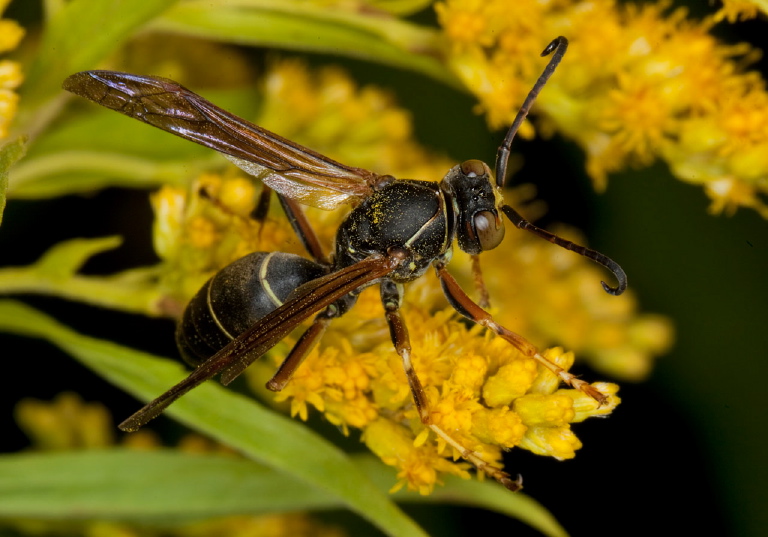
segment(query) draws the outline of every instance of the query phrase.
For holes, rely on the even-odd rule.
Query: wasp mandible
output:
[[[601,282],[608,294],[620,295],[627,286],[627,277],[619,265],[605,255],[566,240],[533,225],[502,200],[511,142],[536,98],[560,62],[569,43],[560,36],[548,45],[541,56],[555,53],[523,103],[498,150],[494,172],[480,160],[469,160],[450,169],[440,183],[395,178],[342,164],[227,112],[169,79],[107,71],[86,71],[69,76],[62,85],[66,90],[154,126],[223,153],[228,159],[276,192],[294,229],[314,260],[279,252],[256,252],[236,261],[212,277],[189,303],[177,328],[177,343],[184,358],[196,367],[189,376],[121,423],[120,429],[132,432],[147,423],[189,390],[220,373],[223,384],[227,384],[309,317],[316,316],[268,383],[269,390],[281,391],[332,320],[350,311],[363,287],[378,284],[394,348],[401,357],[420,420],[480,470],[489,474],[513,491],[520,489],[521,481],[485,461],[431,421],[425,393],[412,364],[408,331],[400,312],[404,284],[417,279],[433,266],[449,303],[464,317],[489,329],[557,375],[564,382],[603,404],[606,396],[542,356],[536,347],[523,337],[496,323],[490,314],[464,292],[447,270],[454,242],[472,257],[496,247],[503,239],[505,231],[502,213],[517,227],[590,259],[609,269],[619,281],[615,288]],[[326,260],[299,203],[330,210],[346,203],[354,207],[337,230],[332,261]]]

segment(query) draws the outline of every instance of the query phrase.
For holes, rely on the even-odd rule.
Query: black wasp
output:
[[[107,71],[85,71],[66,78],[63,88],[97,103],[220,152],[276,192],[294,229],[315,260],[278,252],[255,252],[227,266],[209,280],[188,305],[176,333],[181,354],[196,367],[189,376],[120,424],[121,429],[132,432],[147,423],[183,394],[219,373],[225,385],[312,315],[317,315],[267,385],[271,390],[280,391],[333,319],[346,313],[355,303],[362,288],[378,283],[394,347],[402,360],[421,421],[476,466],[512,490],[518,490],[521,483],[464,447],[448,433],[431,422],[425,394],[412,365],[408,332],[400,312],[404,284],[421,276],[433,265],[449,302],[461,315],[488,328],[571,385],[603,404],[607,398],[586,382],[579,380],[542,356],[529,341],[496,323],[489,313],[467,296],[447,270],[455,238],[462,250],[473,256],[498,246],[504,236],[502,213],[517,227],[587,257],[611,270],[619,282],[615,289],[602,282],[606,291],[616,296],[626,290],[627,278],[620,266],[605,255],[563,239],[529,223],[503,201],[502,195],[511,143],[532,104],[566,52],[567,40],[560,36],[549,44],[541,56],[555,53],[524,102],[497,153],[495,175],[482,161],[470,160],[451,168],[440,183],[399,179],[344,165],[226,112],[171,80]],[[327,261],[298,203],[329,209],[348,203],[353,208],[336,233],[333,261]]]

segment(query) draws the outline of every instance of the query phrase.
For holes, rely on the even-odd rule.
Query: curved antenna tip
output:
[[[592,259],[601,264],[613,272],[619,284],[615,287],[609,286],[605,281],[601,281],[603,289],[609,294],[616,296],[620,295],[627,289],[627,278],[626,274],[618,264],[603,255],[603,260]]]
[[[542,52],[541,55],[543,58],[553,52],[556,48],[562,44],[567,47],[569,41],[563,36],[559,36],[552,40]]]
[[[602,286],[605,291],[609,294],[615,296],[621,295],[625,291],[627,286],[626,279],[620,283],[620,285],[616,287],[612,287],[608,285],[605,281],[601,281]]]

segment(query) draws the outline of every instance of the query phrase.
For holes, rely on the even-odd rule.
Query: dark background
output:
[[[533,182],[550,209],[543,223],[566,222],[584,229],[590,245],[621,262],[645,311],[662,313],[675,320],[676,346],[660,360],[650,381],[637,385],[622,383],[622,404],[607,422],[584,422],[577,431],[585,446],[574,460],[561,463],[516,450],[506,459],[508,470],[525,474],[526,492],[547,507],[572,535],[653,534],[768,535],[768,466],[762,453],[768,439],[764,388],[768,365],[765,349],[768,323],[768,234],[765,220],[745,208],[732,217],[708,215],[708,200],[700,188],[673,179],[663,165],[612,176],[605,194],[596,196],[583,172],[583,154],[569,141],[558,139],[516,143],[514,153],[524,155],[524,167],[511,179],[515,183]],[[10,201],[0,229],[0,264],[21,265],[34,261],[48,246],[68,238],[119,234],[127,238],[123,247],[88,264],[87,271],[103,273],[153,262],[147,192],[110,189],[89,197],[71,197],[39,202]],[[64,390],[77,391],[84,399],[103,401],[118,418],[135,411],[137,402],[86,370],[69,357],[43,342],[0,335],[0,345],[5,369],[0,418],[0,451],[9,452],[23,448],[27,442],[14,423],[9,409],[22,397],[49,399]],[[503,132],[489,133],[482,118],[471,115],[474,100],[413,74],[343,60],[357,81],[392,88],[402,105],[413,112],[418,140],[461,161],[471,157],[492,161]],[[80,331],[169,356],[175,355],[171,323],[104,311],[49,298],[22,298]],[[465,508],[407,508],[434,535],[459,535],[500,526],[514,535],[536,534],[521,524],[494,514]],[[730,41],[757,39],[763,20],[731,29]],[[337,58],[314,58],[313,63],[336,62]]]

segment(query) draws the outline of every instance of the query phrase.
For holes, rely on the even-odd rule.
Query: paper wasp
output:
[[[433,265],[448,301],[461,315],[488,328],[571,385],[603,404],[606,398],[598,390],[547,360],[529,341],[496,323],[482,307],[470,299],[447,270],[455,238],[462,250],[473,256],[497,246],[504,237],[503,213],[517,227],[587,257],[612,271],[619,283],[615,288],[601,282],[607,293],[618,295],[626,289],[627,278],[620,266],[605,255],[573,243],[534,226],[503,202],[502,195],[511,143],[535,99],[565,54],[567,40],[560,36],[548,45],[541,56],[555,52],[524,102],[497,153],[495,175],[482,161],[470,160],[450,169],[440,183],[400,179],[341,164],[230,114],[170,80],[108,71],[86,71],[69,76],[62,87],[97,103],[220,152],[276,192],[296,232],[315,260],[277,252],[257,252],[236,261],[213,276],[190,302],[178,326],[177,341],[184,359],[196,366],[190,375],[119,425],[128,432],[140,428],[186,392],[218,374],[225,385],[312,315],[317,315],[267,385],[271,390],[280,391],[333,319],[346,313],[355,303],[362,288],[378,283],[393,344],[402,361],[421,421],[476,466],[512,490],[518,490],[521,483],[467,449],[430,420],[430,411],[419,379],[412,366],[408,332],[400,312],[403,284],[419,278]],[[333,261],[326,261],[298,203],[328,209],[349,203],[353,208],[336,232]]]

